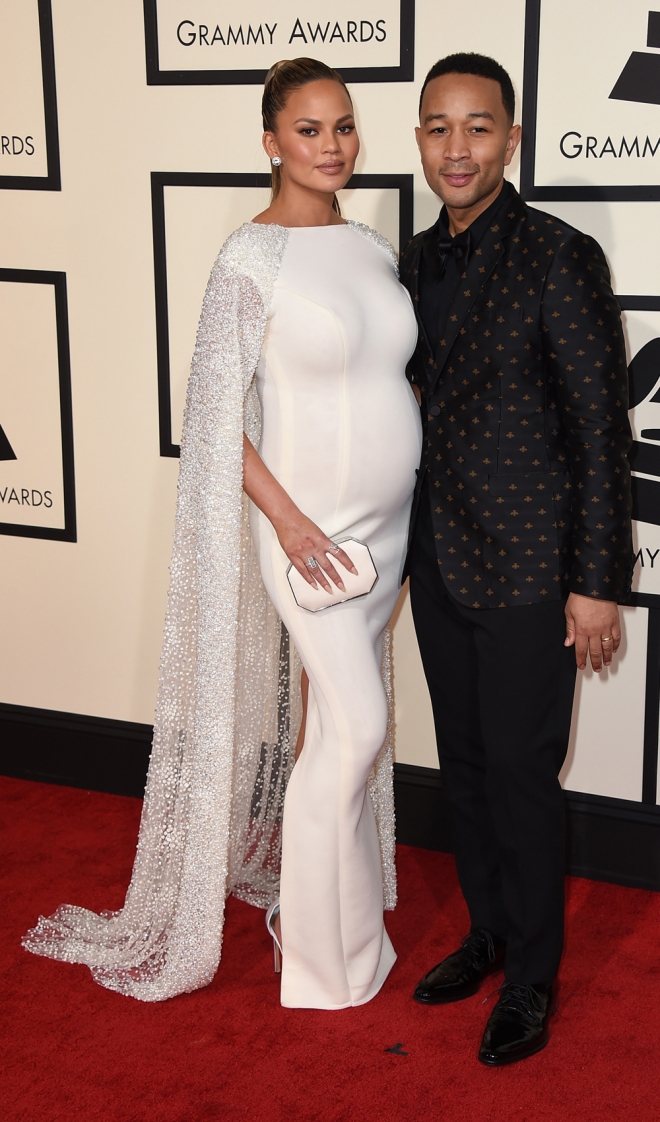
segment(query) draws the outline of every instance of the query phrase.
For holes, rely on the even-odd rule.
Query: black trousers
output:
[[[436,557],[427,489],[420,500],[409,560],[411,606],[433,710],[443,786],[451,818],[451,830],[459,880],[469,910],[472,929],[483,928],[507,940],[505,977],[519,984],[549,983],[556,977],[563,941],[565,845],[565,805],[558,775],[567,753],[576,670],[574,649],[562,646],[565,636],[564,601],[485,610],[467,608],[452,597],[445,586]]]

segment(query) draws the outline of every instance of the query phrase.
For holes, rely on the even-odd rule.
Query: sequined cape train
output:
[[[24,936],[23,945],[36,954],[89,966],[97,983],[144,1001],[158,1001],[205,986],[213,979],[220,960],[225,899],[229,892],[255,905],[266,906],[278,893],[282,805],[300,719],[300,667],[286,633],[263,587],[248,527],[242,483],[242,432],[259,445],[260,411],[254,378],[263,342],[269,305],[288,236],[284,227],[247,223],[228,238],[214,265],[204,299],[186,399],[175,529],[152,750],[133,874],[122,911],[97,913],[66,904]],[[396,896],[392,775],[392,719],[368,788],[379,824],[386,908],[394,907]],[[391,707],[389,641],[386,637],[383,673]],[[390,245],[370,228],[354,222],[354,227],[392,252]]]

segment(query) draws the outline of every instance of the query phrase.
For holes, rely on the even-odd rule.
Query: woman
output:
[[[25,945],[38,953],[89,964],[100,983],[145,1000],[158,1000],[210,982],[219,961],[224,898],[227,890],[262,906],[275,897],[283,795],[289,772],[289,741],[298,721],[289,635],[311,687],[301,753],[287,788],[283,819],[281,890],[282,1004],[293,1007],[340,1008],[369,1001],[383,984],[395,957],[383,924],[383,890],[391,907],[394,894],[390,759],[382,753],[367,797],[367,784],[387,732],[387,702],[380,671],[383,633],[396,602],[421,439],[419,412],[403,372],[417,333],[408,296],[398,284],[392,247],[367,227],[341,220],[335,195],[352,174],[359,147],[350,97],[340,76],[321,63],[303,59],[278,64],[268,75],[263,97],[264,145],[273,165],[273,201],[268,209],[231,235],[216,261],[205,296],[187,397],[172,570],[153,750],[133,879],[122,912],[106,917],[65,906],[27,935]],[[311,587],[340,588],[355,567],[335,538],[366,541],[380,576],[371,593],[311,614],[294,599],[287,571],[292,565]],[[379,813],[380,848],[372,801]]]

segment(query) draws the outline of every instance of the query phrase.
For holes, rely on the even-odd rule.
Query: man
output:
[[[567,751],[576,668],[608,666],[621,641],[617,601],[628,591],[632,564],[627,377],[623,333],[604,255],[595,241],[554,218],[529,208],[502,175],[520,142],[510,78],[497,62],[476,54],[456,54],[435,64],[423,85],[417,138],[426,181],[444,205],[436,225],[411,240],[402,255],[401,276],[412,296],[419,323],[419,342],[408,371],[422,408],[425,435],[408,564],[413,615],[434,711],[438,749],[460,883],[470,912],[471,930],[459,949],[424,976],[413,996],[423,1003],[455,1002],[476,993],[486,975],[504,966],[504,982],[484,1034],[478,1059],[489,1065],[510,1064],[545,1046],[563,940],[564,803],[558,775]]]

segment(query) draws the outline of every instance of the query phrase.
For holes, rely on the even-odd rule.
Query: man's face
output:
[[[452,73],[436,78],[427,85],[422,102],[420,127],[415,130],[425,177],[431,189],[450,208],[470,208],[496,191],[502,179],[504,166],[510,163],[520,139],[520,126],[512,126],[503,105],[500,85],[497,81],[477,76]]]

